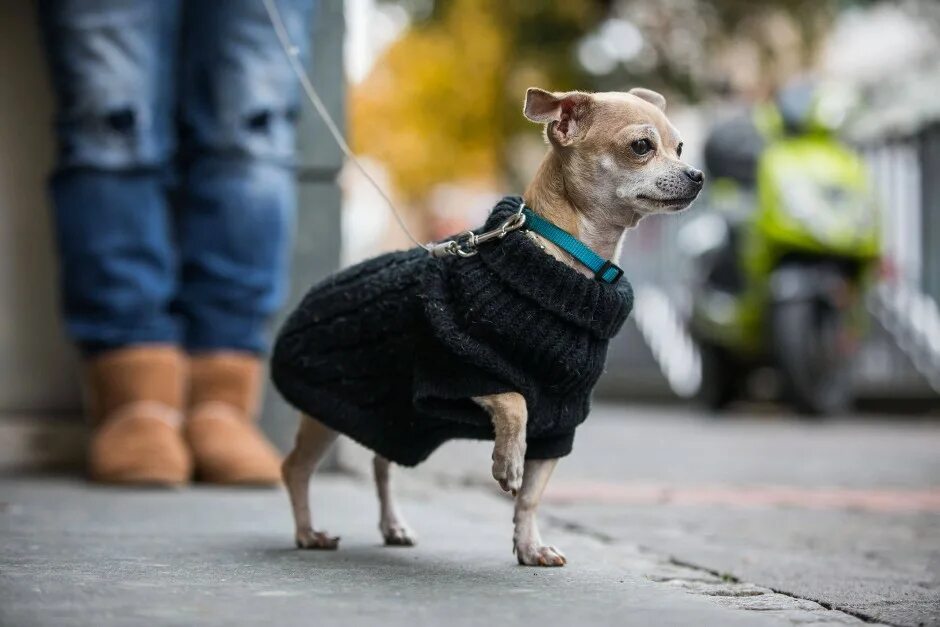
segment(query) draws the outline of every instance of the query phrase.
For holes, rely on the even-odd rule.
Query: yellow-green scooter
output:
[[[775,103],[750,112],[745,124],[739,119],[716,125],[706,145],[706,165],[713,181],[705,204],[708,208],[682,227],[679,247],[689,255],[692,292],[690,328],[701,350],[703,373],[699,398],[714,410],[720,408],[744,393],[743,385],[753,369],[770,365],[776,370],[783,398],[803,413],[820,415],[844,411],[853,399],[851,363],[866,325],[861,298],[879,259],[879,222],[868,176],[860,156],[840,142],[820,119],[817,92],[807,83],[782,91]]]

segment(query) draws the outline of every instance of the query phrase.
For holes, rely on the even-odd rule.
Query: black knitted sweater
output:
[[[587,418],[591,391],[603,369],[609,340],[618,332],[632,308],[633,292],[625,277],[615,286],[588,278],[544,252],[518,229],[501,240],[480,245],[477,256],[433,258],[422,248],[386,254],[342,271],[313,287],[281,329],[272,356],[271,373],[278,390],[292,405],[394,462],[411,467],[427,458],[441,443],[454,438],[493,439],[491,418],[470,398],[509,391],[520,391],[528,405],[526,458],[554,458],[570,453],[576,427]],[[494,229],[520,208],[521,198],[508,196],[496,205],[483,230]]]

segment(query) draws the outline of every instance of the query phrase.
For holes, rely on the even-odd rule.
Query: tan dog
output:
[[[524,196],[526,205],[582,241],[604,258],[617,259],[625,232],[648,214],[680,211],[690,205],[703,186],[703,174],[680,161],[682,142],[665,115],[665,98],[647,89],[591,94],[580,92],[554,93],[531,87],[526,94],[524,113],[529,120],[543,124],[550,149]],[[491,417],[495,434],[492,474],[503,490],[516,494],[514,548],[520,564],[561,567],[567,560],[559,550],[542,542],[536,522],[536,509],[558,459],[525,461],[527,414],[526,401],[520,393],[513,392],[473,398]],[[311,417],[302,416],[295,447],[283,464],[283,477],[293,505],[297,547],[330,549],[336,547],[339,539],[313,529],[308,494],[310,476],[338,434]],[[380,508],[380,529],[387,545],[414,545],[415,536],[397,508],[390,488],[389,461],[377,455],[373,463]],[[540,241],[547,253],[590,277],[594,274],[550,242]]]

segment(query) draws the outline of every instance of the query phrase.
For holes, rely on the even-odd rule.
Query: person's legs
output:
[[[299,108],[299,87],[260,0],[231,0],[222,4],[211,0],[191,0],[184,5],[184,34],[181,93],[182,181],[179,231],[182,271],[177,307],[186,324],[185,345],[190,352],[229,350],[258,353],[265,349],[265,326],[286,292],[288,251],[296,204],[294,178],[295,123]],[[305,47],[309,37],[313,0],[277,0],[295,43]]]
[[[88,414],[97,426],[89,447],[91,476],[102,481],[174,484],[187,480],[191,464],[180,430],[179,414],[182,407],[183,361],[176,347],[179,329],[169,313],[176,273],[169,214],[165,200],[167,173],[175,143],[172,121],[173,80],[178,4],[169,0],[42,0],[40,17],[57,103],[58,164],[50,182],[60,263],[61,297],[66,328],[86,356]]]
[[[170,218],[165,199],[167,175],[176,141],[172,121],[174,44],[176,40],[177,2],[158,0],[42,0],[39,13],[57,102],[56,127],[58,162],[50,183],[59,253],[63,312],[68,332],[86,354],[143,343],[177,343],[178,329],[167,309],[175,290],[175,266]]]
[[[178,227],[181,261],[181,285],[174,308],[185,322],[185,348],[191,353],[192,383],[187,435],[199,474],[206,480],[223,483],[271,483],[279,481],[279,458],[252,423],[256,411],[260,374],[259,354],[265,350],[265,326],[286,292],[289,243],[296,202],[293,170],[295,126],[299,105],[299,88],[260,0],[191,0],[184,5],[184,34],[180,83],[181,183]],[[294,42],[305,49],[313,12],[313,0],[277,0]]]

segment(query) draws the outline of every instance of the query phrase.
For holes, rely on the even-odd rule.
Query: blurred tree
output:
[[[350,116],[354,149],[375,157],[389,167],[399,192],[413,202],[420,199],[434,183],[466,179],[496,181],[505,168],[502,148],[506,138],[525,122],[520,114],[525,86],[536,83],[554,86],[578,84],[583,73],[570,52],[574,41],[607,13],[605,1],[535,0],[511,3],[500,0],[442,0],[386,51],[370,75],[352,91]]]
[[[719,90],[761,97],[785,78],[812,65],[819,44],[840,7],[871,3],[878,0],[585,0],[397,0],[412,15],[412,27],[386,51],[369,76],[352,90],[350,117],[354,149],[379,159],[388,167],[398,191],[413,204],[419,204],[435,183],[479,179],[496,185],[507,170],[509,141],[526,123],[519,113],[525,88],[533,84],[553,89],[619,90],[641,84],[686,101],[696,101]],[[579,47],[613,19],[628,23],[641,43],[632,57],[611,64],[607,72],[589,73],[578,56]],[[602,41],[600,48],[615,46],[622,30],[607,33],[615,41]]]

